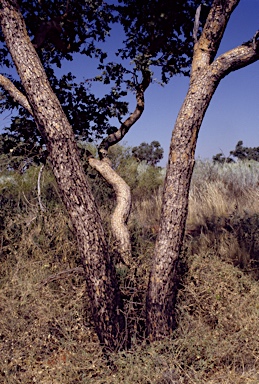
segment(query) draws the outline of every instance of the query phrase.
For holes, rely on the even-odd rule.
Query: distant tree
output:
[[[216,163],[226,163],[235,162],[235,158],[241,161],[246,160],[250,160],[259,161],[259,147],[244,147],[243,145],[243,141],[240,140],[236,145],[235,149],[231,151],[230,150],[230,155],[226,158],[222,153],[216,154],[218,155],[213,156],[213,162]]]
[[[132,153],[135,158],[139,161],[144,161],[148,164],[154,166],[160,161],[163,157],[164,150],[163,149],[158,141],[153,141],[149,144],[145,142],[144,142],[139,145],[132,148]]]
[[[215,155],[214,155],[212,159],[213,161],[213,163],[217,163],[221,164],[234,162],[234,160],[233,159],[229,157],[226,157],[222,154],[224,153],[219,153]]]
[[[239,160],[252,160],[259,161],[259,147],[244,147],[243,145],[243,141],[238,141],[234,150],[232,151],[230,151],[230,155],[237,158]]]

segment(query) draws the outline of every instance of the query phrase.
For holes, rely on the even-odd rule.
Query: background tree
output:
[[[239,160],[243,161],[244,160],[250,160],[259,161],[259,147],[247,147],[243,146],[243,141],[240,140],[236,145],[235,149],[231,151],[228,157],[223,156],[222,152],[214,156],[213,157],[213,162],[216,163],[216,162],[223,163],[228,162],[226,163],[235,162],[235,158],[234,160],[233,157],[238,159]]]
[[[163,157],[163,153],[164,153],[163,149],[158,141],[153,141],[149,144],[144,142],[142,143],[138,146],[132,148],[132,153],[135,158],[139,161],[144,161],[148,164],[155,166]]]
[[[230,156],[236,157],[239,160],[252,160],[259,161],[259,147],[247,147],[243,146],[243,141],[238,141],[234,150],[232,151],[230,151]]]

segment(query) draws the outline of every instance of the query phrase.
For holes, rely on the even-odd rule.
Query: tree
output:
[[[32,117],[45,144],[62,199],[66,207],[73,225],[84,267],[95,327],[101,343],[111,349],[127,344],[128,340],[124,336],[124,322],[122,301],[115,275],[115,269],[110,257],[101,220],[79,160],[75,137],[78,131],[77,125],[73,131],[69,121],[90,121],[96,117],[79,103],[86,99],[84,87],[76,87],[75,96],[70,91],[73,78],[70,73],[59,81],[54,74],[53,65],[60,67],[63,59],[71,60],[73,53],[80,52],[88,56],[99,56],[101,64],[106,55],[94,45],[96,41],[103,40],[109,31],[109,22],[114,19],[112,9],[105,4],[94,0],[88,1],[24,1],[20,9],[16,0],[1,0],[1,21],[3,46],[0,55],[1,62],[8,67],[14,63],[22,82],[0,75],[0,83],[5,91],[3,101],[5,108],[24,108],[20,113]],[[165,22],[166,1],[161,3],[161,7],[154,1],[149,14],[139,14],[139,9],[133,3],[124,1],[124,6],[117,7],[127,37],[125,50],[118,51],[121,58],[132,58],[136,61],[133,70],[127,70],[120,64],[109,63],[104,67],[100,66],[103,71],[101,78],[105,84],[115,83],[110,93],[115,96],[115,104],[111,106],[114,98],[110,96],[103,102],[98,103],[98,107],[105,105],[111,116],[118,115],[121,125],[119,129],[112,129],[99,147],[100,160],[89,156],[89,164],[100,172],[114,187],[117,195],[118,205],[111,219],[115,235],[120,243],[122,258],[126,264],[130,251],[129,235],[125,223],[130,207],[130,199],[129,188],[111,167],[107,159],[107,154],[110,147],[122,139],[131,127],[140,117],[144,109],[144,94],[151,81],[150,65],[157,62],[168,67],[162,74],[188,73],[189,55],[191,50],[189,25],[194,8],[193,2],[182,5],[178,1],[170,13],[171,20]],[[121,89],[124,83],[127,89],[135,90],[136,108],[126,120],[122,122],[120,117],[125,111],[125,105],[117,100],[126,92]],[[148,28],[137,45],[132,42],[132,19],[136,20],[141,16]],[[155,20],[158,11],[162,14],[154,31],[153,22],[149,23],[149,15]],[[82,113],[78,119],[73,113],[74,102],[77,109]],[[173,48],[169,43],[171,35],[174,41]],[[156,37],[163,39],[162,48]],[[175,17],[182,10],[182,18]],[[167,56],[163,61],[163,56],[168,49]],[[186,37],[186,47],[182,37]],[[120,333],[122,340],[117,340]],[[96,123],[99,127],[99,116]],[[150,5],[148,0],[145,6]]]
[[[240,0],[214,0],[210,8],[205,25],[199,38],[195,39],[189,89],[176,121],[172,136],[163,195],[162,208],[158,237],[156,243],[149,283],[147,303],[147,320],[148,334],[152,340],[162,338],[169,335],[175,321],[174,305],[177,293],[176,270],[182,246],[188,207],[188,196],[194,163],[194,156],[198,134],[204,116],[213,95],[220,81],[231,72],[251,64],[259,59],[258,31],[251,40],[215,58],[227,24],[232,13],[238,4]]]
[[[16,1],[3,1],[1,3],[1,25],[7,47],[12,57],[22,82],[26,96],[8,82],[14,97],[19,101],[34,118],[39,130],[47,145],[49,156],[62,198],[70,217],[78,242],[86,277],[88,292],[92,305],[95,328],[101,343],[105,346],[114,349],[117,345],[117,335],[123,335],[124,327],[124,319],[122,313],[122,303],[117,282],[115,276],[115,267],[111,261],[100,216],[97,209],[80,161],[74,134],[66,116],[62,109],[58,100],[50,85],[46,74],[27,32],[25,24]]]
[[[244,147],[243,145],[243,141],[240,140],[236,145],[235,149],[231,151],[228,157],[223,156],[222,152],[213,156],[213,162],[216,163],[222,163],[220,164],[235,162],[234,158],[233,157],[238,159],[239,160],[243,161],[244,160],[250,160],[259,161],[259,147]]]
[[[130,203],[129,191],[123,180],[119,179],[107,160],[109,147],[121,140],[136,121],[140,118],[144,108],[144,95],[151,82],[151,65],[161,66],[163,81],[177,73],[189,74],[190,58],[194,46],[189,92],[180,111],[173,133],[163,196],[163,205],[159,232],[152,262],[147,301],[147,329],[150,340],[158,339],[169,335],[175,319],[174,304],[177,290],[175,280],[177,264],[181,250],[187,213],[190,181],[193,169],[195,148],[199,129],[206,110],[220,80],[229,73],[258,60],[258,34],[250,41],[214,59],[231,13],[238,4],[238,0],[216,0],[209,2],[204,16],[198,1],[174,2],[145,0],[141,9],[134,0],[125,0],[119,8],[119,19],[125,30],[126,36],[125,47],[119,51],[120,58],[132,58],[135,64],[133,71],[125,70],[121,65],[109,64],[103,69],[103,79],[105,83],[115,82],[112,92],[122,92],[122,84],[136,92],[136,108],[124,122],[104,139],[99,147],[100,160],[89,156],[89,163],[103,174],[116,189],[118,201],[118,208],[113,217],[114,229],[123,228],[117,233],[126,262],[130,254],[129,239],[125,223]],[[84,266],[89,297],[91,301],[93,322],[101,343],[111,349],[128,343],[124,334],[125,326],[122,300],[100,217],[79,159],[74,132],[48,80],[53,75],[49,63],[60,65],[62,57],[71,58],[71,53],[77,52],[87,37],[80,28],[86,19],[93,28],[89,38],[98,40],[98,30],[102,38],[105,34],[109,13],[102,19],[98,1],[83,2],[77,1],[59,2],[59,8],[51,1],[44,3],[42,21],[35,28],[30,17],[40,2],[23,2],[22,11],[29,25],[27,29],[16,0],[1,0],[1,25],[6,47],[2,52],[0,59],[7,60],[9,50],[23,85],[20,89],[4,76],[0,76],[0,84],[34,119],[46,145],[62,199],[68,211],[77,239]],[[96,53],[94,41],[88,45],[88,55]],[[66,5],[73,4],[75,11],[71,18]],[[83,15],[79,26],[75,20],[78,14]],[[61,41],[57,41],[57,32],[61,32]],[[47,5],[54,13],[50,16]],[[131,77],[124,81],[124,75]],[[203,16],[206,21],[203,29]],[[54,32],[54,41],[50,32]],[[122,340],[116,340],[121,334]],[[34,36],[32,43],[29,36]]]
[[[232,151],[230,151],[230,156],[236,157],[239,160],[252,160],[259,161],[259,147],[244,147],[243,145],[243,141],[238,141],[234,150]]]
[[[146,161],[146,163],[151,165],[154,166],[163,158],[163,149],[158,141],[153,141],[149,144],[144,142],[139,145],[140,146],[134,147],[132,149],[132,153],[135,158],[139,161]]]

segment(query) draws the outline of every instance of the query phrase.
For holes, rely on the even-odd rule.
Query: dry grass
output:
[[[183,273],[177,304],[178,327],[173,334],[171,339],[149,345],[141,337],[141,327],[143,323],[148,273],[153,246],[157,231],[161,202],[159,193],[147,201],[135,201],[129,224],[131,228],[135,268],[118,271],[122,289],[127,300],[126,311],[128,325],[133,331],[133,346],[130,351],[111,354],[108,360],[104,359],[88,315],[88,300],[83,277],[80,273],[80,262],[70,225],[55,196],[53,180],[45,176],[46,187],[43,191],[43,199],[48,209],[44,214],[38,208],[35,187],[36,173],[31,172],[31,180],[11,182],[1,181],[2,204],[1,211],[0,317],[0,381],[6,384],[28,383],[59,384],[95,383],[100,384],[242,384],[259,384],[259,287],[258,283],[259,239],[258,168],[257,164],[221,168],[214,167],[209,163],[200,163],[196,169],[193,179],[185,247],[180,265]],[[63,275],[61,280],[58,272],[75,269],[76,273]]]

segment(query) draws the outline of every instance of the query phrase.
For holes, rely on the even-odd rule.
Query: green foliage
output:
[[[145,142],[142,143],[138,146],[132,148],[132,153],[135,158],[139,161],[144,161],[148,164],[155,166],[163,157],[163,153],[164,153],[163,149],[158,141],[153,141],[149,144]]]
[[[230,155],[227,157],[223,156],[222,152],[218,154],[214,156],[213,155],[213,160],[215,163],[217,162],[222,164],[226,162],[226,163],[230,163],[235,161],[233,157],[240,161],[249,160],[259,161],[259,147],[247,147],[243,146],[243,141],[238,141],[234,150],[230,151]]]
[[[155,66],[161,69],[162,82],[167,82],[174,75],[178,73],[188,75],[191,62],[191,58],[193,47],[193,38],[192,34],[195,12],[201,1],[192,0],[186,1],[177,0],[173,2],[169,0],[154,1],[146,0],[141,2],[141,6],[134,0],[120,0],[119,13],[120,21],[124,28],[126,36],[125,46],[119,50],[119,54],[123,59],[128,58],[133,58],[137,68],[145,68]],[[200,27],[204,24],[211,0],[207,4],[202,6],[202,13],[200,21]]]
[[[40,1],[22,1],[20,7],[26,23],[28,33],[38,53],[50,82],[69,120],[78,139],[89,141],[99,139],[117,129],[111,122],[111,118],[118,118],[121,124],[122,119],[128,112],[128,105],[124,98],[129,91],[137,92],[144,71],[150,72],[157,67],[161,68],[163,81],[168,81],[170,77],[178,73],[188,74],[193,46],[192,36],[193,20],[199,1],[175,1],[173,5],[171,1],[166,0],[160,1],[150,0],[139,3],[134,0],[106,3],[95,0],[85,1],[81,0],[57,1],[48,0]],[[5,153],[14,150],[17,156],[26,155],[30,160],[41,161],[44,150],[44,143],[38,132],[35,124],[28,115],[9,95],[6,91],[1,91],[0,111],[12,111],[13,115],[11,126],[6,128]],[[96,59],[98,70],[94,79],[87,79],[78,83],[75,73],[58,74],[57,67],[61,68],[65,61],[75,59],[75,54]],[[112,56],[117,55],[117,62],[110,62],[106,52],[100,48],[100,43],[106,41],[112,27],[124,30],[126,39],[116,46],[113,52],[108,52]],[[9,69],[13,65],[1,33],[0,65]],[[95,80],[111,86],[101,98],[92,92],[91,86]],[[23,87],[16,77],[7,76],[23,94]],[[202,15],[200,20],[201,26],[205,19]],[[206,14],[206,5],[201,8]],[[17,159],[16,168],[20,166]]]

